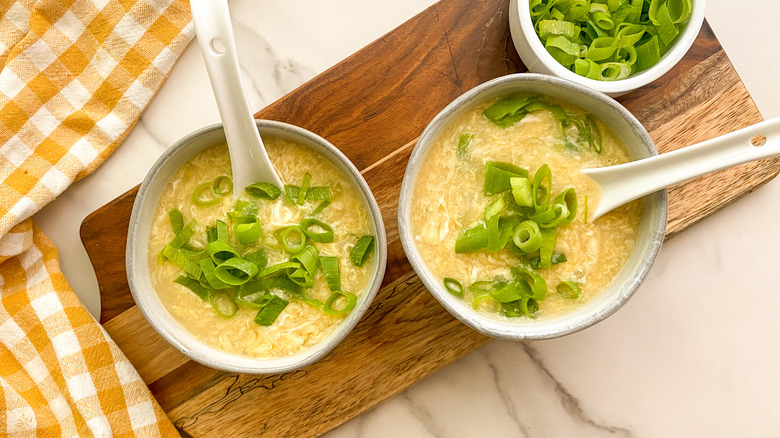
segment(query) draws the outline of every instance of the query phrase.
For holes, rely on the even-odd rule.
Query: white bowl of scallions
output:
[[[614,97],[622,95],[655,81],[674,67],[685,55],[697,37],[703,23],[706,4],[704,0],[511,0],[509,16],[510,28],[514,44],[524,64],[531,72],[550,74],[576,82]]]

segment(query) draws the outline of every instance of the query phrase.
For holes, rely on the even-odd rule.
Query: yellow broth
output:
[[[203,301],[187,288],[173,282],[183,271],[171,261],[161,263],[157,256],[174,236],[167,214],[172,208],[180,208],[186,223],[195,217],[198,224],[192,240],[194,246],[206,245],[205,227],[214,225],[216,220],[227,221],[226,212],[233,210],[235,202],[229,195],[214,206],[198,207],[191,200],[192,193],[199,184],[222,175],[231,175],[231,168],[226,144],[222,143],[197,154],[180,168],[167,184],[157,205],[148,245],[148,258],[152,283],[162,303],[174,318],[194,336],[209,345],[227,352],[258,358],[276,358],[296,354],[318,343],[331,334],[346,315],[329,315],[281,290],[273,290],[274,294],[290,302],[273,324],[267,327],[256,324],[253,320],[258,310],[240,306],[236,315],[228,320],[219,316],[208,301]],[[334,228],[335,236],[333,243],[314,243],[321,255],[338,256],[342,289],[361,297],[368,285],[372,271],[370,259],[361,269],[349,263],[349,253],[360,236],[376,233],[362,193],[349,176],[321,154],[295,142],[279,138],[263,137],[270,157],[279,175],[286,184],[300,185],[306,171],[312,175],[311,186],[329,186],[332,192],[331,203],[317,217]],[[296,225],[317,207],[321,201],[306,201],[301,207],[281,198],[273,201],[255,199],[243,193],[239,199],[255,202],[259,208],[258,216],[262,227],[262,237],[254,244],[247,246],[239,244],[229,223],[231,244],[237,248],[245,248],[241,253],[263,248],[268,259],[268,266],[289,260],[290,255],[284,251],[274,236],[274,231],[287,225]],[[315,286],[307,291],[307,297],[325,301],[331,294],[321,268],[313,278]]]
[[[579,204],[576,220],[558,229],[555,251],[563,253],[569,261],[554,265],[549,269],[535,269],[547,281],[548,297],[539,303],[538,317],[545,318],[569,312],[596,296],[615,278],[634,248],[641,214],[641,205],[636,201],[615,210],[588,224],[585,217],[585,201],[594,206],[599,195],[597,185],[579,171],[583,168],[607,166],[630,161],[627,152],[617,136],[598,120],[603,139],[603,150],[599,154],[582,144],[575,150],[565,147],[559,123],[549,111],[535,111],[510,127],[501,128],[483,116],[483,111],[496,101],[492,101],[463,112],[445,128],[430,149],[419,170],[413,194],[411,221],[417,247],[425,263],[440,280],[449,276],[462,282],[466,290],[463,300],[470,305],[474,295],[467,287],[475,282],[497,278],[512,279],[510,268],[521,264],[519,258],[506,249],[490,254],[487,250],[458,254],[454,253],[456,238],[461,231],[480,222],[486,208],[496,196],[487,197],[483,194],[485,164],[489,161],[507,162],[528,169],[531,177],[540,166],[548,164],[552,172],[552,197],[568,187],[575,188]],[[582,287],[582,295],[576,300],[563,298],[555,292],[560,281],[575,281]],[[456,153],[459,137],[464,133],[474,134],[465,156],[460,159]],[[498,307],[495,301],[487,299],[479,310],[498,314]],[[561,106],[570,114],[585,115],[582,109],[560,102],[552,102]]]

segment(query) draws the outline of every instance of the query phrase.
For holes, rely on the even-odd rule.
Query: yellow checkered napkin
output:
[[[56,249],[33,223],[31,216],[77,180],[94,170],[121,142],[157,90],[193,34],[187,0],[0,0],[0,207],[0,435],[19,436],[154,436],[177,435],[175,430],[125,356],[79,302],[59,270]]]

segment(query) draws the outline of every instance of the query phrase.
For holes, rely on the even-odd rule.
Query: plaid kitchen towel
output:
[[[0,0],[0,215],[0,436],[176,436],[176,431],[130,363],[99,324],[88,313],[68,285],[59,268],[56,249],[31,220],[31,216],[77,180],[92,172],[122,141],[165,78],[173,64],[193,36],[187,0]]]

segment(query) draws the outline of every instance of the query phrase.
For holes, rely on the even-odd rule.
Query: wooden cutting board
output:
[[[412,272],[399,243],[396,218],[399,189],[405,165],[418,135],[435,115],[455,97],[482,82],[505,74],[525,71],[511,43],[507,22],[508,0],[443,0],[257,114],[258,118],[279,120],[302,126],[327,138],[355,162],[372,188],[383,213],[389,244],[388,270],[383,285],[367,315],[339,347],[318,363],[295,372],[263,376],[239,375],[217,371],[192,362],[169,345],[146,322],[132,301],[126,280],[124,250],[130,213],[137,187],[91,214],[82,224],[81,237],[95,267],[102,297],[102,324],[134,364],[176,426],[194,436],[316,436],[364,412],[418,380],[489,341],[457,321],[438,304]],[[686,57],[661,80],[619,99],[645,125],[662,153],[757,123],[762,117],[707,23]],[[668,238],[773,178],[780,170],[779,160],[766,160],[723,171],[670,189]]]

